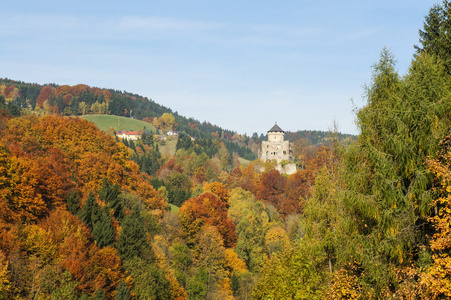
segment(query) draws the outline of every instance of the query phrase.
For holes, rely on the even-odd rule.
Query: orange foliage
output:
[[[59,95],[63,96],[71,93],[71,87],[68,85],[64,85],[57,87],[55,90],[55,96],[59,96]]]
[[[4,91],[5,97],[6,98],[8,98],[13,97],[13,93],[16,87],[12,85],[11,86],[7,86]]]
[[[212,193],[207,192],[197,197],[185,201],[179,211],[181,224],[185,231],[185,235],[192,241],[201,230],[204,224],[210,225],[216,227],[218,231],[222,236],[226,247],[233,247],[236,243],[237,238],[235,232],[235,226],[231,220],[227,216],[227,209],[225,203]]]
[[[6,150],[0,151],[0,173],[8,172],[8,176],[0,177],[0,205],[3,209],[0,215],[11,223],[18,219],[29,222],[37,219],[47,214],[49,210],[62,205],[67,194],[76,184],[71,177],[77,178],[77,189],[84,193],[99,188],[105,175],[112,184],[118,183],[122,188],[135,193],[142,198],[150,209],[166,209],[166,204],[163,199],[145,178],[140,175],[139,167],[133,162],[129,160],[129,154],[125,146],[99,130],[91,123],[78,118],[66,118],[54,116],[49,116],[38,118],[33,116],[12,119],[8,121],[0,141],[6,145],[12,155],[7,154]]]
[[[205,191],[209,191],[215,195],[228,207],[229,203],[230,195],[228,191],[227,191],[222,183],[217,182],[213,182],[208,184],[206,184],[204,188]]]
[[[103,92],[104,97],[106,101],[107,102],[109,103],[111,96],[111,92],[108,90],[104,89]]]
[[[74,95],[78,97],[80,94],[82,92],[86,90],[90,91],[90,87],[86,85],[82,84],[78,84],[71,87],[71,91]]]
[[[142,121],[152,124],[153,122],[154,117],[144,117],[142,120]]]
[[[102,89],[95,87],[93,87],[89,90],[92,92],[96,95],[100,97],[103,95],[103,90],[100,90]]]
[[[115,249],[111,247],[107,247],[100,249],[90,241],[89,231],[84,224],[81,224],[80,220],[65,210],[57,210],[51,214],[39,224],[43,230],[47,232],[48,237],[51,241],[52,245],[55,245],[58,256],[55,260],[60,261],[61,265],[71,273],[73,277],[80,282],[79,289],[92,293],[98,289],[102,289],[110,297],[121,279],[125,277],[122,271],[122,265]]]

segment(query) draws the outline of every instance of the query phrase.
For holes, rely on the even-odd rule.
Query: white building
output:
[[[269,161],[276,161],[278,165],[277,166],[277,170],[282,173],[291,174],[296,173],[296,166],[293,162],[292,149],[292,144],[288,141],[284,141],[284,132],[276,123],[268,132],[268,141],[263,141],[260,155],[260,159],[264,162]]]
[[[142,135],[142,134],[136,131],[117,131],[116,134],[117,137],[120,138],[128,140],[136,140],[141,139]]]

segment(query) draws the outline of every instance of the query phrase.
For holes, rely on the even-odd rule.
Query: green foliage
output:
[[[114,298],[116,300],[130,300],[131,298],[130,291],[127,285],[124,281],[121,281],[118,286],[118,288]]]
[[[175,275],[178,281],[182,286],[186,287],[188,282],[189,276],[188,270],[192,263],[192,260],[189,248],[186,244],[179,243],[175,243],[170,249],[171,255],[171,266],[175,271]]]
[[[164,271],[160,269],[154,264],[135,256],[134,258],[128,260],[124,263],[124,267],[130,274],[134,280],[132,291],[138,299],[162,299],[160,300],[170,299],[170,285],[165,276]]]
[[[95,293],[94,294],[91,299],[94,300],[107,300],[107,299],[104,292],[100,289],[97,289]]]
[[[89,300],[90,299],[88,295],[85,293],[83,293],[81,297],[80,296],[79,300]]]
[[[431,55],[434,55],[441,59],[444,63],[446,69],[450,74],[451,68],[451,19],[450,15],[451,11],[451,5],[448,0],[444,0],[442,5],[435,4],[429,11],[429,13],[425,18],[424,25],[424,29],[419,31],[420,40],[421,46],[415,46],[418,54],[426,52]]]
[[[199,267],[196,272],[194,277],[189,281],[187,290],[190,297],[190,299],[200,300],[204,298],[207,293],[207,282],[208,276],[207,272],[203,267]]]
[[[148,152],[147,152],[142,155],[140,155],[134,154],[132,158],[139,166],[141,171],[153,176],[155,176],[156,173],[160,167],[162,163],[162,160],[161,155],[158,150],[159,149],[153,149],[153,148]]]
[[[348,234],[352,241],[348,247],[348,260],[352,260],[354,256],[366,271],[365,278],[376,289],[376,295],[385,287],[393,283],[392,267],[409,263],[414,250],[421,247],[422,239],[426,235],[424,224],[432,203],[431,176],[424,164],[426,159],[435,155],[437,151],[439,140],[448,129],[450,109],[449,100],[449,78],[443,66],[439,64],[429,55],[423,54],[417,56],[405,78],[401,79],[395,71],[394,57],[384,48],[379,63],[375,65],[372,84],[367,89],[367,105],[358,112],[357,117],[361,133],[356,144],[351,146],[345,157],[345,178],[347,189],[343,194],[343,202],[351,220]]]
[[[80,197],[78,193],[73,189],[68,195],[67,198],[67,202],[66,207],[67,205],[67,210],[73,214],[73,215],[77,215],[78,212],[80,208]]]
[[[236,225],[236,233],[238,237],[236,248],[236,252],[240,258],[246,263],[248,269],[252,272],[258,273],[264,264],[265,256],[265,237],[268,230],[271,226],[279,224],[280,220],[276,214],[271,213],[269,208],[259,201],[256,201],[252,194],[237,187],[231,194],[228,215]]]
[[[96,214],[93,218],[93,227],[92,234],[94,239],[97,243],[98,246],[102,248],[113,244],[115,239],[115,233],[111,217],[108,212],[104,209],[99,209]]]
[[[288,249],[279,255],[273,256],[270,260],[266,262],[262,270],[260,279],[255,286],[252,293],[252,299],[322,299],[322,295],[324,286],[323,281],[328,278],[321,263],[323,259],[321,253],[311,251],[316,248],[307,244],[292,249]]]
[[[98,243],[99,247],[105,247],[113,244],[115,236],[115,234],[110,214],[107,210],[100,208],[97,202],[93,192],[91,191],[85,201],[85,204],[82,208],[80,215],[81,220],[84,222],[91,231],[94,239]]]
[[[144,248],[148,246],[146,238],[146,233],[143,226],[144,221],[138,208],[135,206],[130,214],[125,217],[124,218],[121,225],[122,227],[116,247],[117,247],[118,253],[122,261],[126,261],[135,257],[142,257],[144,253]]]
[[[98,192],[100,199],[105,201],[109,209],[111,209],[113,213],[112,213],[116,220],[121,221],[124,216],[123,209],[123,204],[122,199],[120,196],[120,186],[117,184],[112,185],[109,181],[107,177],[104,177],[103,184],[101,188]]]
[[[61,276],[55,276],[51,279],[57,281],[54,285],[48,284],[48,287],[51,291],[50,298],[51,300],[64,299],[73,300],[77,299],[77,291],[76,287],[80,284],[76,281],[72,280],[71,275],[69,271],[65,271]],[[55,275],[54,273],[49,275]],[[60,274],[55,274],[58,275]]]
[[[100,209],[96,201],[95,194],[91,191],[90,191],[87,198],[86,197],[85,203],[84,205],[80,211],[80,218],[92,232],[93,226],[94,222],[93,218],[95,218],[98,213]]]

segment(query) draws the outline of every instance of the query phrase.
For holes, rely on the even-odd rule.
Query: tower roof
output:
[[[280,132],[284,133],[284,132],[277,124],[277,122],[268,132],[268,133],[271,132]]]

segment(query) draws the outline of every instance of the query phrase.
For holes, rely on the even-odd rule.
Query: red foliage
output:
[[[60,86],[56,88],[55,92],[55,96],[59,96],[59,95],[63,96],[71,93],[71,87],[68,85],[62,85],[64,86]]]
[[[103,94],[103,90],[100,90],[102,89],[95,87],[93,87],[89,90],[99,97],[101,97]]]
[[[277,207],[276,205],[279,201],[278,197],[284,192],[286,185],[286,178],[282,175],[276,170],[272,170],[267,172],[262,173],[260,183],[258,188],[257,195],[258,199],[267,201],[273,204]]]
[[[230,133],[226,132],[224,135],[225,139],[230,141],[232,139],[232,135]]]
[[[90,87],[86,85],[82,84],[78,84],[71,87],[71,91],[75,96],[79,96],[81,92],[85,91],[86,90],[90,91]]]
[[[65,104],[66,105],[70,105],[72,101],[73,98],[72,94],[67,94],[63,96],[63,100]]]
[[[42,88],[40,93],[36,100],[36,105],[39,107],[43,108],[43,104],[45,101],[49,99],[53,92],[53,88],[50,86],[46,86]]]
[[[7,86],[4,91],[5,97],[6,98],[13,97],[13,93],[15,88],[16,88],[15,86],[11,85],[12,86]]]
[[[299,191],[296,187],[299,177],[295,176],[290,180],[288,180],[276,170],[271,170],[271,171],[263,173],[261,177],[257,192],[257,197],[259,200],[266,201],[275,206],[278,211],[282,216],[286,216],[290,214],[302,212],[298,195]],[[294,191],[290,190],[295,187]],[[300,187],[301,191],[302,187]]]
[[[152,124],[154,117],[147,117],[143,118],[143,121],[148,123]]]

